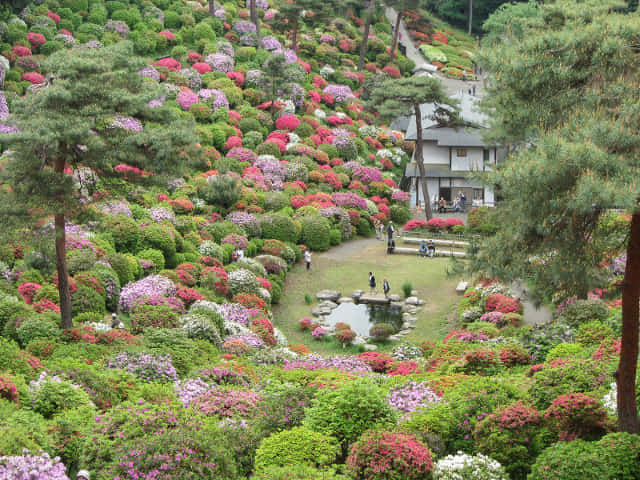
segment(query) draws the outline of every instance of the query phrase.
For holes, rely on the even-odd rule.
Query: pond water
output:
[[[378,323],[389,323],[398,331],[402,324],[402,311],[400,306],[390,305],[379,305],[348,303],[342,303],[335,308],[330,315],[325,316],[325,321],[332,326],[340,322],[349,324],[352,330],[361,336],[368,337],[371,327]]]

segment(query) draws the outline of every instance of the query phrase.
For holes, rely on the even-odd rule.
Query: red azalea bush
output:
[[[347,460],[347,471],[351,477],[357,480],[420,480],[428,478],[433,468],[432,456],[429,448],[412,435],[385,431],[366,431],[351,448],[351,452]]]
[[[39,284],[31,282],[21,284],[18,288],[18,294],[24,298],[24,302],[31,305],[34,295],[43,287]]]
[[[33,303],[33,307],[36,312],[39,313],[47,312],[60,313],[60,306],[48,299],[45,298],[40,300]]]
[[[218,416],[222,418],[241,417],[248,418],[257,412],[258,406],[262,398],[260,394],[246,390],[234,389],[214,389],[195,399],[191,402],[190,407],[199,412],[211,416]]]
[[[33,48],[38,48],[46,43],[46,39],[43,34],[39,33],[36,33],[30,32],[28,33],[27,34],[27,38],[29,42]]]
[[[96,338],[96,343],[101,344],[110,345],[114,344],[127,345],[135,345],[140,343],[139,338],[132,334],[124,330],[118,329],[110,330],[110,331],[98,334]]]
[[[356,337],[356,332],[348,328],[339,330],[335,333],[335,337],[338,341],[344,345],[350,345]]]
[[[382,373],[386,373],[395,362],[395,359],[389,355],[385,353],[379,352],[364,352],[359,354],[358,353],[358,358],[364,361],[371,367],[374,372]]]
[[[276,128],[279,130],[286,130],[291,132],[295,130],[300,124],[299,119],[294,115],[284,115],[276,120]]]
[[[443,230],[447,229],[447,222],[444,220],[440,218],[433,218],[426,222],[427,227],[430,231],[434,231]]]
[[[176,213],[181,214],[189,214],[194,210],[194,206],[192,202],[188,199],[177,199],[173,200],[169,200],[168,203]]]
[[[170,71],[180,71],[182,66],[180,62],[170,57],[166,57],[159,60],[156,64],[158,66],[167,68]]]
[[[387,373],[391,376],[401,375],[402,376],[423,373],[416,361],[401,361],[393,364],[389,369]]]
[[[381,70],[392,78],[400,78],[401,76],[400,72],[399,72],[398,68],[392,65],[387,65]]]
[[[167,41],[172,42],[176,40],[176,38],[175,34],[165,30],[158,32],[158,36],[164,37]]]
[[[247,308],[260,310],[267,314],[268,307],[265,301],[261,298],[255,295],[246,293],[240,293],[233,296],[232,303],[239,303]]]
[[[501,363],[499,357],[495,351],[488,349],[478,349],[466,353],[463,358],[462,371],[467,374],[491,375],[495,374],[500,367]]]
[[[57,24],[60,22],[61,18],[59,15],[51,11],[48,11],[46,15],[46,16],[50,18],[55,22],[53,23]]]
[[[66,341],[70,343],[84,343],[95,344],[97,340],[96,337],[96,331],[92,328],[88,326],[83,326],[81,327],[64,330],[62,334],[62,338]]]
[[[597,438],[607,432],[608,428],[606,420],[607,415],[605,410],[602,405],[591,396],[581,393],[573,393],[558,396],[552,403],[545,413],[545,417],[550,423],[552,427],[559,435],[561,440],[566,441],[570,441],[579,437],[589,440]]]
[[[9,374],[0,375],[0,397],[9,401],[15,403],[19,404],[19,393],[11,375]]]
[[[411,231],[417,229],[423,229],[427,227],[427,222],[423,220],[417,219],[413,219],[406,223],[404,227],[405,232],[406,231]]]
[[[43,84],[45,79],[44,76],[36,72],[27,72],[22,74],[21,78],[23,81],[27,81],[33,84]]]
[[[17,45],[12,48],[12,52],[17,56],[20,57],[31,56],[32,54],[31,50],[29,48],[19,45]]]
[[[176,295],[185,305],[185,307],[188,307],[196,301],[203,300],[206,298],[201,294],[197,290],[183,286],[179,286],[176,291]]]
[[[503,364],[508,367],[519,365],[525,365],[531,362],[531,358],[529,354],[526,349],[520,345],[514,344],[510,344],[502,347],[499,353],[500,359]]]
[[[274,334],[274,328],[272,324],[268,319],[264,318],[255,318],[252,322],[251,331],[256,334],[269,346],[274,347],[277,343]]]
[[[458,218],[452,217],[445,220],[447,230],[451,231],[455,226],[459,225],[463,226],[464,222],[460,219]]]
[[[506,296],[502,294],[491,294],[487,299],[485,305],[486,310],[490,312],[495,311],[505,314],[510,313],[521,313],[522,305],[519,300],[511,297]]]

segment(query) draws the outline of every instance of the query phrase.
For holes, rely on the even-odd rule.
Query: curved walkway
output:
[[[462,91],[468,91],[470,87],[476,86],[476,96],[482,97],[484,94],[483,81],[465,81],[449,78],[437,72],[433,75],[440,80],[447,95],[453,95]],[[402,39],[398,42],[406,47],[406,56],[415,62],[416,66],[424,65],[429,63],[411,39],[408,29],[403,19],[400,25],[400,32]],[[387,6],[385,13],[387,18],[392,25],[395,25],[397,14],[393,8]]]

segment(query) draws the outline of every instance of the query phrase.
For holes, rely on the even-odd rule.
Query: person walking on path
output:
[[[462,190],[459,194],[462,211],[463,212],[465,212],[466,204],[466,196]]]
[[[387,247],[387,254],[393,254],[395,249],[395,241],[392,237],[388,242]]]
[[[394,227],[391,221],[389,221],[387,229],[388,236],[388,240],[391,241],[394,233]]]
[[[369,285],[372,293],[375,293],[376,291],[376,281],[375,277],[372,272],[369,272]]]
[[[304,254],[304,258],[306,263],[306,270],[308,271],[310,270],[311,262],[311,253],[308,249]]]
[[[389,283],[386,278],[384,278],[383,285],[383,290],[386,298],[388,296],[390,290],[390,286]]]

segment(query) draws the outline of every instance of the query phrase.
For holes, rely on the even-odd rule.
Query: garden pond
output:
[[[378,305],[359,303],[342,303],[329,314],[324,317],[325,322],[328,326],[332,326],[340,322],[349,324],[351,328],[360,336],[367,337],[372,326],[381,323],[387,323],[392,325],[396,331],[399,331],[402,324],[402,308],[398,305]]]

